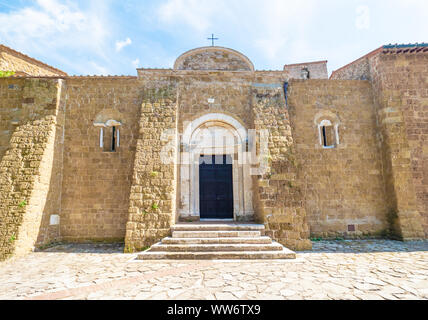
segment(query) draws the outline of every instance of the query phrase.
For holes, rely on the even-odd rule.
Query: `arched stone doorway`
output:
[[[200,177],[201,158],[207,159],[216,156],[221,159],[227,158],[231,160],[232,170],[233,204],[233,216],[229,216],[230,220],[239,221],[250,221],[254,219],[252,180],[250,173],[250,165],[247,160],[247,146],[248,133],[245,127],[238,121],[232,117],[224,114],[215,113],[205,115],[191,122],[186,126],[181,140],[180,155],[179,184],[178,188],[180,193],[178,209],[178,220],[184,220],[197,221],[201,220],[201,203],[200,198],[201,192],[200,185],[202,177]]]

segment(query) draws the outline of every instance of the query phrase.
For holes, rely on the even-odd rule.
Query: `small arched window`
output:
[[[310,79],[310,73],[307,67],[303,67],[301,70],[301,75],[302,79]]]
[[[112,127],[111,145],[111,151],[114,152],[116,151],[116,145],[118,148],[119,144],[119,129],[115,126]]]
[[[335,148],[339,143],[338,124],[334,124],[329,120],[322,120],[318,125],[319,137],[321,146],[326,149]]]
[[[118,147],[120,146],[120,133],[119,129],[121,125],[120,121],[113,120],[109,120],[104,123],[97,123],[93,124],[97,127],[100,127],[99,142],[99,147],[105,152],[116,152]]]

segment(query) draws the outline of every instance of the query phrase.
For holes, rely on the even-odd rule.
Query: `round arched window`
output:
[[[335,148],[339,143],[338,124],[334,124],[329,120],[324,120],[320,121],[318,125],[319,137],[320,143],[323,148]]]

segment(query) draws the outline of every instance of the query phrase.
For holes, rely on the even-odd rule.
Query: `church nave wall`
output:
[[[128,217],[129,194],[131,186],[136,144],[138,136],[139,120],[141,101],[141,87],[135,78],[82,78],[67,79],[67,100],[64,145],[64,157],[61,214],[61,238],[66,241],[123,241]],[[103,127],[95,126],[106,122],[110,120],[118,121],[122,124],[115,129],[115,151],[112,151],[112,135],[113,127]],[[103,132],[103,147],[100,146],[101,127]]]
[[[364,81],[321,80],[291,80],[289,90],[289,106],[299,164],[301,168],[303,189],[310,228],[312,237],[331,237],[344,236],[348,237],[371,236],[380,236],[387,232],[389,227],[387,219],[387,208],[380,150],[377,132],[373,94],[370,82]],[[320,138],[322,132],[318,126],[324,119],[337,126],[337,140],[332,147],[324,147]],[[331,128],[335,139],[335,128]]]

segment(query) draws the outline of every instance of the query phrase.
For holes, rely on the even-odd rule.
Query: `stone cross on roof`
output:
[[[207,38],[207,39],[212,41],[212,46],[214,46],[214,42],[215,40],[219,40],[219,38],[214,38],[214,34],[212,34],[211,38]]]

